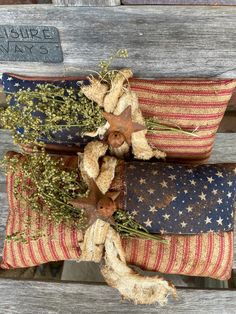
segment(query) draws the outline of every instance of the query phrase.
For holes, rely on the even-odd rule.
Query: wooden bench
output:
[[[125,60],[126,65],[132,67],[137,77],[203,77],[236,78],[236,7],[223,7],[157,6],[127,6],[95,7],[68,7],[48,5],[26,5],[24,6],[0,6],[1,25],[7,24],[32,25],[50,25],[59,28],[64,57],[64,62],[60,64],[51,64],[12,62],[0,62],[0,72],[10,72],[31,75],[52,76],[75,75],[87,75],[90,69],[94,69],[99,62],[121,48],[126,48],[129,52],[129,59]],[[0,313],[90,313],[94,312],[103,313],[156,313],[159,308],[155,306],[135,306],[127,302],[121,302],[118,293],[105,285],[87,285],[82,283],[50,282],[29,281],[5,279],[0,278]],[[178,301],[171,300],[168,305],[160,310],[164,313],[232,313],[236,313],[236,289],[203,289],[199,290],[179,287],[178,291],[180,297]],[[236,133],[218,133],[210,162],[236,162]],[[5,186],[5,177],[0,173],[0,248],[2,248],[8,209]],[[9,134],[4,131],[0,131],[0,154],[14,148]],[[227,115],[236,119],[236,96],[231,101]],[[236,237],[235,235],[234,267],[236,270]],[[119,4],[121,1],[107,1],[106,4]],[[229,120],[225,120],[220,129],[225,129]],[[114,66],[121,66],[124,61],[116,62]],[[53,0],[58,3],[63,4],[66,0]],[[97,2],[91,0],[90,5]]]

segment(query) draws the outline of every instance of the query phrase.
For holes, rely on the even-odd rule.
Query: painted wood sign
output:
[[[0,61],[20,61],[54,63],[59,63],[63,61],[63,55],[60,41],[59,32],[57,28],[49,26],[26,26],[0,25]]]

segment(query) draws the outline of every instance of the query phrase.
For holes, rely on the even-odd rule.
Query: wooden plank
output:
[[[175,300],[170,299],[168,305],[162,307],[155,305],[135,305],[126,301],[121,302],[121,299],[117,291],[105,285],[93,285],[65,283],[12,280],[2,279],[0,281],[0,312],[6,314],[36,314],[45,313],[56,314],[65,313],[76,314],[95,313],[122,313],[140,314],[149,313],[157,313],[159,309],[163,314],[173,313],[197,313],[201,314],[226,313],[233,313],[236,306],[236,290],[208,290],[178,289],[179,299]]]
[[[200,6],[193,9],[189,6],[128,6],[106,7],[57,7],[50,5],[33,5],[31,6],[0,6],[0,12],[1,24],[11,24],[14,19],[14,24],[52,25],[59,28],[64,54],[64,64],[59,65],[16,62],[0,62],[1,72],[8,71],[25,74],[55,75],[87,75],[91,69],[95,69],[99,61],[109,56],[121,48],[128,49],[130,57],[126,60],[115,61],[114,66],[124,66],[132,67],[136,76],[143,77],[236,77],[235,61],[236,57],[236,43],[235,39],[236,19],[236,7],[211,8]]]
[[[51,0],[0,0],[0,5],[9,5],[26,4],[40,4],[51,3]]]
[[[100,6],[116,6],[121,4],[120,1],[121,0],[52,0],[53,5],[62,6]]]
[[[217,5],[215,6],[224,5],[236,5],[236,1],[234,0],[122,0],[122,4],[133,5]]]
[[[0,5],[9,5],[24,4],[36,4],[37,2],[37,0],[0,0]]]

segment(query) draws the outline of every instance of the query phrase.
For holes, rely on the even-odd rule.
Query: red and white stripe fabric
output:
[[[195,80],[156,80],[132,79],[130,82],[131,89],[137,94],[142,112],[145,117],[155,117],[164,124],[170,125],[181,128],[188,131],[197,129],[197,137],[176,133],[166,131],[147,135],[150,144],[166,152],[168,158],[180,161],[201,163],[209,157],[213,146],[216,132],[222,119],[228,103],[236,86],[236,80],[205,80],[201,79]]]
[[[181,274],[185,275],[211,277],[216,279],[225,280],[229,279],[231,276],[233,261],[233,232],[224,232],[222,233],[208,233],[191,236],[167,236],[166,238],[169,242],[169,244],[163,244],[157,241],[138,239],[123,238],[122,243],[126,253],[126,258],[128,263],[136,265],[143,269],[162,272],[162,273],[175,274]]]
[[[27,240],[27,244],[21,241],[17,241],[13,239],[9,240],[6,239],[4,245],[2,261],[0,265],[1,268],[13,268],[28,267],[52,261],[75,259],[79,258],[80,254],[80,250],[77,242],[82,238],[82,232],[74,228],[70,228],[62,223],[58,225],[49,222],[46,217],[42,217],[37,213],[31,210],[29,203],[27,208],[23,209],[19,202],[14,198],[14,175],[8,173],[7,180],[7,184],[9,208],[9,214],[6,229],[6,235],[11,236],[15,234],[15,238],[20,238],[22,233]],[[68,160],[72,162],[77,158],[73,157],[69,157]],[[30,225],[25,224],[30,219]]]

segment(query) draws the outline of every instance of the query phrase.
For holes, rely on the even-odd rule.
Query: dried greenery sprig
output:
[[[112,64],[116,59],[123,58],[127,58],[128,56],[128,51],[125,49],[120,49],[113,55],[106,60],[101,61],[99,64],[100,71],[98,73],[99,76],[101,81],[105,81],[109,85],[111,85],[112,81],[117,73],[119,71],[117,70],[110,70],[110,68]]]
[[[123,234],[125,236],[133,237],[137,237],[150,240],[157,240],[162,242],[163,243],[167,243],[167,241],[161,236],[154,234],[150,234],[147,229],[140,224],[130,215],[126,211],[122,210],[117,210],[119,211],[115,212],[114,217],[116,223],[115,227],[119,233]]]
[[[178,126],[173,126],[173,123],[169,122],[167,125],[167,122],[160,121],[156,118],[145,118],[145,122],[147,129],[147,130],[149,133],[153,133],[160,134],[161,132],[165,132],[167,131],[173,133],[179,133],[195,137],[198,137],[198,134],[196,134],[197,130],[197,128],[191,131],[187,131]]]
[[[30,204],[31,209],[41,215],[46,216],[48,220],[57,223],[63,222],[78,228],[83,228],[85,224],[84,211],[81,209],[75,208],[69,204],[69,201],[74,198],[85,196],[87,195],[88,189],[86,185],[79,176],[78,171],[72,168],[65,168],[62,158],[53,158],[44,151],[40,153],[34,153],[30,155],[25,155],[21,158],[17,155],[10,157],[7,156],[2,160],[1,165],[7,172],[15,173],[14,186],[14,194],[17,200],[23,203]]]
[[[74,89],[61,87],[50,84],[38,85],[34,91],[28,89],[19,91],[7,96],[8,107],[2,110],[0,116],[0,125],[6,129],[9,129],[12,133],[13,138],[16,143],[29,144],[43,144],[41,140],[45,139],[49,140],[53,140],[55,135],[58,131],[67,130],[73,127],[78,127],[80,134],[97,130],[97,128],[105,124],[101,108],[96,104],[84,96],[81,92]],[[14,97],[15,105],[11,104]]]

